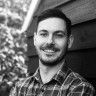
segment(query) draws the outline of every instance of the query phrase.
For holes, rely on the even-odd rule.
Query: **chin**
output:
[[[67,51],[63,52],[61,52],[57,54],[53,55],[55,56],[51,56],[47,55],[47,57],[45,54],[41,55],[39,53],[39,58],[42,64],[47,66],[52,67],[53,65],[53,67],[59,64],[60,64],[60,61],[61,63],[64,59],[66,55],[66,53]],[[62,55],[62,53],[63,53],[63,54]]]
[[[41,61],[43,65],[53,67],[51,66],[56,66],[57,65],[56,61],[51,61],[39,60]]]
[[[64,58],[55,58],[53,59],[49,60],[51,59],[43,60],[45,59],[40,59],[40,60],[44,66],[45,65],[51,67],[53,67],[59,64],[63,59]]]

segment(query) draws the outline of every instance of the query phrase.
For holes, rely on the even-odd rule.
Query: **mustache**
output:
[[[46,44],[46,45],[41,47],[42,50],[51,50],[56,51],[54,52],[61,50],[58,48],[53,44]]]

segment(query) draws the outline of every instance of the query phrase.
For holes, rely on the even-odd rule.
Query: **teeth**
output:
[[[44,50],[46,52],[48,52],[51,53],[55,51],[51,50]]]

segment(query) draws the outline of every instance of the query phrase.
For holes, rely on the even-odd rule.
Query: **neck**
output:
[[[55,66],[54,67],[50,66],[52,67],[48,66],[47,66],[41,63],[40,59],[39,61],[39,65],[41,78],[43,83],[45,83],[49,82],[52,78],[58,71],[64,63],[64,62],[65,61],[61,62]]]

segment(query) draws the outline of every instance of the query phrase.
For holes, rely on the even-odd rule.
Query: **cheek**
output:
[[[45,40],[39,37],[38,36],[35,40],[35,46],[38,47],[39,47],[45,43]]]
[[[64,49],[67,45],[67,40],[59,40],[57,41],[57,45],[60,49]]]

